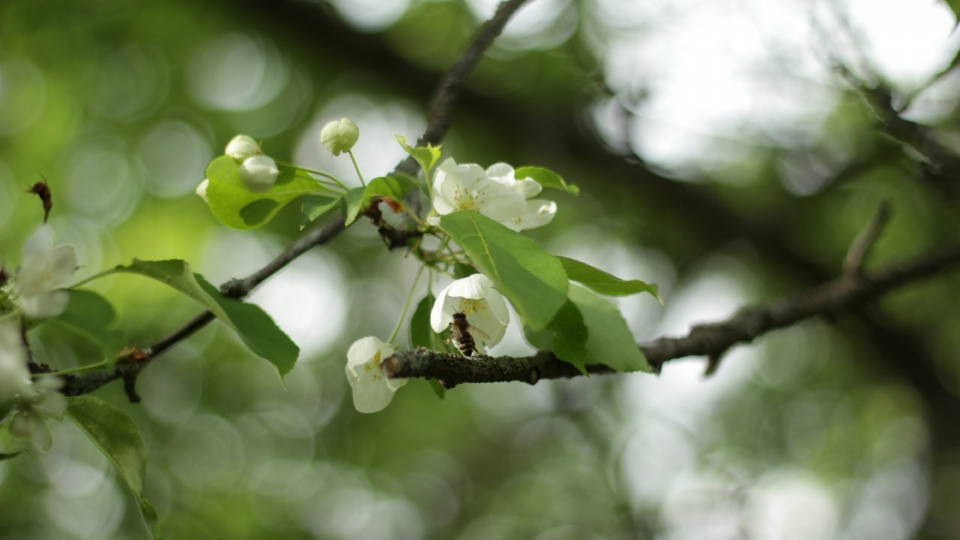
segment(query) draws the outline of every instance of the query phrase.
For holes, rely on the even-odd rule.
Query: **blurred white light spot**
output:
[[[144,118],[154,111],[165,99],[169,85],[167,65],[162,55],[155,51],[146,51],[134,45],[128,45],[102,56],[99,60],[90,78],[88,100],[89,105],[95,114],[107,118],[126,121],[134,121]]]
[[[341,270],[342,265],[335,254],[327,252],[312,252],[302,256],[285,268],[279,277],[267,282],[254,292],[250,301],[261,306],[301,349],[300,356],[301,361],[310,360],[329,350],[337,341],[346,325],[348,310],[346,291],[346,281]]]
[[[147,190],[160,197],[174,197],[192,193],[203,178],[206,165],[212,158],[212,152],[210,146],[201,134],[185,123],[177,121],[168,121],[155,126],[144,138],[139,147],[139,154],[147,171]]]
[[[331,2],[341,16],[353,27],[364,32],[377,32],[392,26],[406,11],[410,4],[410,0],[332,0]]]
[[[48,491],[43,502],[48,518],[63,531],[80,538],[109,538],[119,528],[125,512],[124,499],[114,482],[93,483],[93,488],[79,492],[65,491],[61,489],[53,489]]]
[[[500,38],[495,42],[495,46],[510,49],[549,49],[566,41],[576,29],[578,18],[576,11],[569,0],[539,0],[525,4],[515,13],[505,27]],[[498,0],[469,0],[467,4],[478,20],[484,22],[492,18],[501,1]]]
[[[43,110],[46,100],[47,87],[42,73],[35,65],[26,59],[14,58],[0,63],[0,136],[14,135],[31,127],[38,119]]]
[[[200,46],[191,60],[187,70],[188,89],[193,97],[199,104],[212,109],[239,111],[255,109],[267,104],[277,96],[286,85],[289,77],[288,67],[272,42],[263,38],[234,33],[214,37]]]
[[[124,221],[133,211],[142,195],[142,191],[136,174],[125,155],[107,145],[103,147],[93,145],[76,152],[67,173],[65,196],[71,206],[91,219],[103,225],[115,225]]]
[[[204,362],[189,344],[182,344],[167,352],[163,362],[158,363],[140,378],[139,389],[144,406],[152,418],[170,424],[182,424],[192,417],[198,407],[202,391]]]
[[[748,505],[746,528],[751,538],[762,538],[766,540],[820,540],[834,537],[839,519],[839,508],[835,497],[823,483],[804,471],[780,471],[768,474],[752,489]]]
[[[360,138],[352,150],[358,161],[365,178],[371,178],[389,173],[406,154],[393,138],[395,134],[405,135],[411,144],[422,134],[426,126],[423,114],[408,102],[395,101],[378,104],[362,96],[346,95],[328,102],[301,135],[295,149],[295,162],[302,166],[331,173],[349,185],[360,185],[349,156],[343,155],[334,158],[320,143],[319,135],[322,127],[329,121],[347,117],[356,123],[360,131]]]

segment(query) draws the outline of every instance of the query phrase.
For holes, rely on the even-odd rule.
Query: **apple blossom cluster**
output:
[[[352,188],[332,174],[274,162],[249,135],[237,135],[228,144],[224,154],[208,164],[206,180],[196,189],[217,219],[227,226],[248,231],[264,225],[287,205],[301,198],[301,229],[326,214],[340,210],[343,228],[366,216],[376,226],[389,249],[406,248],[421,266],[394,330],[386,340],[371,335],[358,340],[348,349],[345,370],[357,411],[369,413],[385,409],[405,380],[387,378],[380,369],[384,361],[396,353],[395,339],[404,323],[422,273],[429,274],[428,292],[410,319],[410,345],[466,356],[483,355],[502,340],[510,320],[508,301],[512,305],[532,346],[550,351],[585,374],[587,365],[618,357],[614,370],[633,371],[650,369],[616,306],[601,296],[623,296],[647,292],[658,298],[656,286],[637,280],[622,280],[585,263],[550,254],[520,232],[550,224],[558,212],[557,202],[539,196],[546,187],[576,196],[580,190],[546,168],[531,166],[516,168],[501,162],[485,167],[471,163],[458,163],[452,156],[442,160],[440,146],[411,146],[401,134],[394,138],[420,167],[416,178],[400,170],[365,181],[353,149],[361,136],[358,126],[346,117],[326,123],[319,132],[319,146],[334,156],[348,154],[361,184]],[[379,203],[403,216],[389,221]],[[444,285],[434,299],[434,285]]]

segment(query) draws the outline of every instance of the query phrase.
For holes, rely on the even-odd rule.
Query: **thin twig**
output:
[[[891,211],[891,204],[887,201],[883,201],[874,217],[871,221],[857,237],[852,244],[844,260],[843,271],[844,275],[851,278],[858,276],[862,273],[865,258],[874,245],[879,235],[889,219]]]
[[[690,356],[708,356],[717,360],[734,345],[748,343],[772,330],[784,328],[811,317],[836,314],[861,305],[896,287],[931,275],[960,262],[960,244],[904,262],[891,264],[853,280],[843,276],[804,292],[768,303],[743,309],[724,322],[696,326],[684,337],[665,337],[639,346],[655,372],[667,361]],[[400,352],[384,360],[381,366],[385,375],[392,378],[408,378],[415,377],[442,380],[447,388],[466,383],[522,381],[532,384],[541,379],[569,378],[581,375],[571,364],[561,361],[551,353],[542,351],[530,357],[487,357],[465,358],[458,355],[419,349],[415,351]],[[606,365],[596,364],[586,366],[591,374],[612,372]]]
[[[418,146],[439,143],[445,135],[451,122],[453,109],[468,76],[501,32],[515,12],[521,8],[528,0],[504,0],[499,5],[493,17],[482,26],[471,44],[457,63],[446,73],[437,86],[428,111],[428,125],[426,131],[418,140]],[[395,170],[413,176],[417,174],[418,166],[412,155],[400,163]]]

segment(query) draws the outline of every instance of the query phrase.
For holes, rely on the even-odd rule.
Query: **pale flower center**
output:
[[[468,188],[464,189],[457,187],[453,195],[454,203],[458,210],[475,210],[479,211],[479,207],[485,204],[485,202],[482,195],[486,187],[477,190],[473,190]],[[476,185],[481,180],[477,178],[472,185]]]
[[[363,365],[364,371],[373,372],[372,375],[374,381],[378,381],[383,378],[380,369],[380,363],[381,353],[379,350],[370,360]]]
[[[489,304],[484,299],[475,299],[461,298],[457,307],[457,313],[462,313],[469,316],[472,313],[486,313]]]

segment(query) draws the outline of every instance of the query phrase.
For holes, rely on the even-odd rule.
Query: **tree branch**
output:
[[[462,57],[444,77],[438,86],[428,114],[428,128],[417,144],[435,143],[440,141],[448,130],[453,107],[467,77],[484,53],[500,33],[511,17],[527,0],[504,0],[499,6],[493,18],[483,25],[475,38]],[[64,375],[63,394],[69,396],[83,395],[94,391],[114,380],[123,379],[130,402],[140,401],[135,389],[135,378],[152,360],[177,343],[199,331],[216,317],[209,311],[204,311],[193,319],[146,349],[134,360],[130,355],[120,359],[114,369],[84,376]],[[327,243],[345,229],[344,217],[337,217],[323,227],[310,231],[261,269],[245,278],[229,280],[220,287],[221,293],[234,298],[243,298],[257,286],[313,247]],[[407,245],[410,239],[420,235],[417,231],[399,231],[383,221],[378,209],[374,204],[375,215],[369,215],[390,249]],[[411,156],[398,165],[397,170],[416,175],[418,166]]]
[[[748,343],[772,330],[784,328],[811,317],[836,314],[859,306],[900,285],[927,277],[960,262],[960,244],[945,249],[929,253],[905,262],[891,264],[873,273],[846,275],[801,293],[765,304],[745,308],[723,322],[695,326],[685,337],[664,337],[639,346],[655,372],[667,361],[690,356],[708,356],[714,368],[724,353],[737,344]],[[459,355],[434,352],[422,348],[415,351],[399,352],[383,361],[381,367],[386,376],[392,378],[410,378],[415,377],[440,380],[447,389],[465,383],[522,381],[533,384],[541,379],[570,378],[581,374],[570,364],[562,361],[551,353],[542,351],[530,357],[483,357],[465,358]],[[587,365],[590,373],[612,372],[606,365]]]

